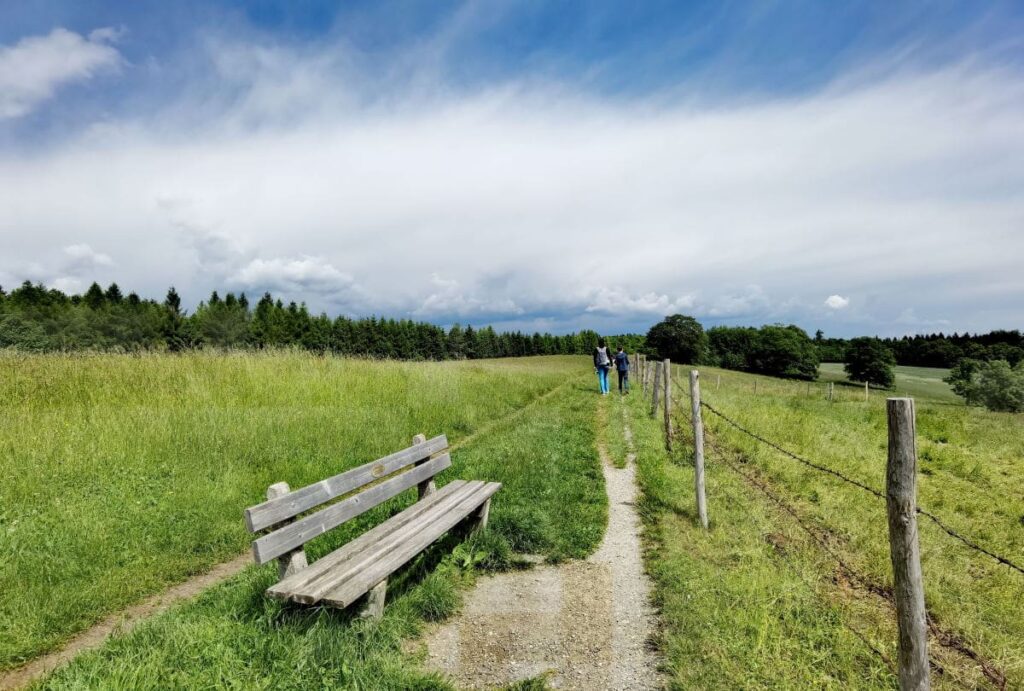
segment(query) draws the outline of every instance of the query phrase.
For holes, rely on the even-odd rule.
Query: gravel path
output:
[[[428,667],[443,672],[458,685],[469,688],[491,688],[546,673],[551,687],[570,689],[658,689],[657,659],[647,645],[654,631],[654,616],[649,604],[649,581],[644,573],[639,540],[640,525],[634,506],[636,494],[634,454],[630,452],[626,469],[614,469],[603,445],[599,448],[609,503],[609,523],[602,545],[589,559],[556,566],[542,566],[526,571],[505,573],[482,579],[467,597],[462,613],[427,635]],[[626,418],[626,439],[632,447]]]

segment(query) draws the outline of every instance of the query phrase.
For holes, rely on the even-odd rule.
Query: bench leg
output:
[[[365,604],[358,617],[365,619],[369,618],[379,620],[383,615],[386,596],[387,583],[387,579],[384,579],[370,590],[367,595]]]
[[[489,509],[491,500],[487,499],[475,513],[475,524],[473,528],[473,532],[483,531],[487,526],[489,515]]]

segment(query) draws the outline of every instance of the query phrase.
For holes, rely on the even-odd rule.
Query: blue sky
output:
[[[1024,328],[1024,12],[1021,3],[935,2],[559,2],[185,2],[41,2],[0,4],[0,285],[35,279],[76,292],[96,278],[158,297],[173,282],[192,305],[214,288],[277,293],[333,314],[379,314],[529,329],[644,329],[665,314],[681,310],[709,324],[791,322],[837,335]]]

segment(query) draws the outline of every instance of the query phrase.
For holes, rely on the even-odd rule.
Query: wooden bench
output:
[[[370,594],[362,616],[382,616],[388,577],[465,518],[474,517],[477,530],[486,526],[491,498],[501,487],[501,483],[455,480],[437,490],[433,478],[452,464],[444,434],[429,440],[418,434],[409,448],[294,491],[284,481],[267,488],[267,501],[244,510],[246,526],[251,533],[273,529],[252,542],[255,562],[260,565],[277,558],[280,581],[266,591],[271,596],[299,603],[347,607],[366,593]],[[418,489],[419,501],[309,566],[303,544],[414,486]],[[297,519],[298,515],[343,496],[345,497],[315,513]]]

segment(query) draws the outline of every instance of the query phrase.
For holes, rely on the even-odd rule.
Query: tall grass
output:
[[[708,437],[718,448],[708,448],[707,475],[711,532],[694,528],[691,449],[686,420],[680,415],[682,442],[671,459],[661,449],[658,426],[638,409],[633,413],[647,447],[640,459],[646,526],[656,551],[649,560],[665,615],[665,646],[678,686],[826,686],[891,687],[896,683],[888,665],[870,647],[895,660],[895,627],[892,606],[884,595],[891,583],[884,502],[858,489],[804,467],[704,413]],[[945,517],[954,528],[1020,563],[1024,558],[1024,416],[988,413],[929,399],[918,399],[919,504]],[[927,607],[944,635],[931,637],[931,657],[944,671],[933,674],[936,687],[991,686],[1002,672],[1011,687],[1024,684],[1024,619],[1019,604],[1024,596],[1024,580],[1018,574],[968,549],[924,519],[920,524]],[[754,377],[722,371],[723,385],[716,390],[718,370],[701,367],[703,399],[755,431],[793,451],[878,488],[884,488],[886,442],[884,396],[874,391],[868,403],[851,396],[830,404],[820,395],[807,396],[806,385],[758,379],[758,394],[753,393]],[[731,460],[781,498],[822,541],[872,587],[860,587],[786,512],[726,465]],[[719,674],[690,664],[693,654],[721,660]],[[972,649],[989,668],[962,652],[959,648]]]
[[[505,484],[492,503],[490,528],[480,536],[460,544],[461,536],[451,535],[388,581],[388,604],[381,622],[355,620],[351,611],[285,605],[266,597],[263,592],[277,576],[275,564],[252,567],[200,597],[152,619],[128,635],[116,637],[99,650],[83,655],[39,685],[56,689],[105,688],[160,689],[203,688],[307,689],[311,688],[404,689],[451,688],[438,674],[423,672],[417,663],[423,652],[410,643],[426,622],[445,618],[459,606],[461,588],[472,582],[475,567],[507,567],[510,548],[533,551],[554,560],[591,553],[600,540],[608,513],[595,440],[594,395],[577,375],[539,403],[506,416],[453,453],[454,466],[439,479],[444,483],[455,477],[497,479]],[[337,529],[313,542],[310,550],[316,557],[344,542],[351,534]],[[366,523],[380,521],[414,499],[412,490],[397,500],[372,511]],[[562,382],[575,362],[555,363]],[[498,370],[515,364],[494,364]]]
[[[453,443],[500,421],[559,384],[577,369],[578,359],[566,357],[439,363],[375,362],[284,352],[264,354],[110,355],[0,355],[0,567],[0,670],[34,657],[106,615],[244,551],[249,539],[241,521],[241,509],[261,500],[267,485],[285,479],[295,488],[406,446],[415,433],[447,433]]]

